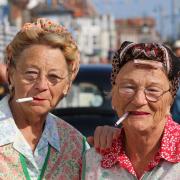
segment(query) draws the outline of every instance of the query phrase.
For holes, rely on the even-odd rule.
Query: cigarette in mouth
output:
[[[17,104],[18,103],[28,102],[33,100],[33,97],[28,97],[24,98],[21,98],[16,100]]]
[[[126,119],[129,113],[127,112],[122,115],[124,116],[121,116],[115,124],[115,126],[118,126],[121,122],[122,124],[122,121]]]

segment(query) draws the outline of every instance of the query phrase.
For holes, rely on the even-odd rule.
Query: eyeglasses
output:
[[[28,71],[26,72],[21,74],[22,73],[20,73],[23,79],[26,83],[30,84],[39,82],[40,78],[40,74],[34,71],[30,71],[29,73]],[[68,77],[68,74],[62,75],[57,74],[53,73],[49,73],[51,74],[46,75],[46,81],[51,85],[55,85],[62,82],[64,79]]]
[[[169,89],[165,91],[164,91],[161,89],[155,87],[151,87],[151,88],[144,89],[144,93],[147,101],[152,102],[157,102],[161,96],[162,96],[166,93],[170,91],[170,89]],[[136,94],[138,90],[134,86],[128,85],[121,85],[123,86],[118,85],[118,90],[120,95],[125,97],[129,99],[133,98]]]

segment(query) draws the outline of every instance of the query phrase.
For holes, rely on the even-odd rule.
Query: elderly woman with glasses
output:
[[[2,99],[0,103],[0,166],[0,179],[4,179],[8,180],[13,179],[19,180],[26,179],[28,180],[33,179],[50,179],[73,180],[79,180],[81,175],[82,155],[85,150],[88,146],[83,136],[74,128],[61,119],[49,113],[67,93],[79,69],[79,52],[77,46],[69,32],[62,26],[47,19],[41,18],[32,23],[26,23],[10,43],[7,48],[7,53],[6,61],[8,72],[7,72],[10,94]]]
[[[163,45],[155,43],[139,44],[128,42],[124,42],[114,56],[112,63],[112,105],[119,117],[124,117],[124,120],[120,129],[120,135],[118,139],[114,140],[111,148],[107,150],[101,155],[93,148],[87,151],[84,158],[83,175],[83,179],[90,180],[98,180],[102,179],[111,180],[117,180],[121,179],[125,180],[132,179],[151,180],[158,179],[165,180],[169,179],[176,180],[180,180],[180,126],[172,120],[170,113],[170,108],[177,91],[179,83],[180,71],[180,62],[170,49]]]

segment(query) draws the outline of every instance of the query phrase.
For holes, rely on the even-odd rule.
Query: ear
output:
[[[167,110],[166,114],[170,115],[171,113],[171,103],[167,108]]]
[[[170,115],[171,113],[171,108],[173,104],[173,100],[174,101],[172,96],[171,93],[168,97],[167,102],[166,102],[168,105],[166,111],[166,115]]]
[[[63,92],[63,93],[65,97],[68,93],[71,87],[72,83],[73,82],[68,82],[65,86]]]
[[[80,55],[81,54],[77,53],[77,59],[73,61],[74,60],[70,61],[67,61],[67,62],[69,65],[71,70],[71,74],[70,79],[72,81],[75,79],[77,74],[79,70],[80,64]]]
[[[79,70],[79,65],[76,64],[79,62],[73,62],[72,65],[73,66],[70,79],[72,81],[75,79]]]
[[[118,107],[117,101],[118,102],[116,97],[115,96],[116,92],[115,94],[116,87],[114,86],[112,89],[111,96],[112,94],[112,102],[111,100],[113,110],[117,111],[116,110],[116,107]]]
[[[8,66],[7,70],[6,77],[9,84],[10,85],[14,86],[14,82],[13,78],[14,72],[14,68],[9,68]]]

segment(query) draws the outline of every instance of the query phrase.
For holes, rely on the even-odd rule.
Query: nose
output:
[[[35,88],[39,90],[40,91],[44,91],[48,89],[48,82],[46,77],[44,76],[40,77],[39,78],[36,82],[35,84]]]
[[[146,105],[148,103],[145,95],[144,90],[140,89],[142,90],[137,90],[136,94],[134,96],[132,101],[131,101],[135,106],[139,106]]]

